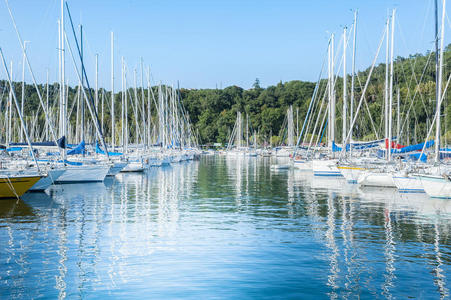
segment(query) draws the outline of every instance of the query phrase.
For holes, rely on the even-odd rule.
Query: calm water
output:
[[[337,179],[318,179],[300,171],[271,171],[269,158],[227,159],[223,157],[206,157],[198,161],[152,170],[144,174],[125,174],[98,184],[66,185],[53,188],[46,194],[27,194],[23,200],[0,201],[0,299],[25,298],[190,298],[194,299],[217,298],[290,298],[305,299],[350,298],[375,299],[413,297],[427,299],[449,298],[451,277],[451,201],[429,199],[423,195],[401,195],[391,190],[361,189]]]

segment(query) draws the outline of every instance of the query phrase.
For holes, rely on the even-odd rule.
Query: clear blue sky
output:
[[[335,32],[339,39],[344,26],[351,27],[353,20],[352,9],[359,9],[357,64],[359,69],[365,68],[371,63],[383,29],[388,10],[397,8],[395,55],[403,56],[433,49],[433,0],[313,0],[309,1],[291,0],[192,0],[70,0],[69,4],[75,24],[83,23],[85,38],[85,61],[90,81],[94,86],[94,56],[97,52],[100,57],[100,85],[110,89],[110,30],[115,32],[116,91],[120,86],[120,57],[124,55],[129,71],[129,84],[133,77],[133,69],[138,67],[141,56],[146,66],[150,64],[153,80],[175,85],[178,79],[182,87],[193,88],[210,88],[233,85],[250,88],[256,77],[260,79],[262,86],[273,85],[280,81],[299,80],[316,80],[323,60],[329,34]],[[33,68],[39,81],[45,83],[45,72],[49,69],[51,81],[57,81],[57,20],[59,16],[60,0],[9,0],[24,41],[29,39],[28,49]],[[21,79],[21,53],[4,0],[0,4],[0,44],[8,61],[13,60],[16,81]],[[67,75],[73,85],[76,81],[71,60],[66,56]],[[447,20],[445,43],[449,43],[450,24]],[[5,79],[5,73],[1,67],[0,77]],[[31,78],[27,73],[26,80],[30,82]],[[65,29],[69,30],[68,22]]]

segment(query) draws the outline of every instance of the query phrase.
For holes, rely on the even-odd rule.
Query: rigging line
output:
[[[379,139],[379,136],[378,131],[377,131],[372,117],[371,114],[367,101],[366,97],[365,96],[363,97],[365,104],[365,106],[367,110],[367,112],[369,116],[371,124],[373,128],[373,130],[376,136],[376,139]],[[357,72],[356,76],[359,84],[360,89],[362,90],[362,87],[360,77]]]
[[[305,130],[304,138],[302,142],[305,143],[307,139],[307,135],[309,131],[313,121],[314,117],[320,110],[322,101],[324,96],[323,97],[319,96],[322,94],[324,95],[323,92],[326,93],[327,89],[327,81],[325,81],[326,83],[326,89],[323,91],[321,87],[319,88],[317,92],[316,99],[313,109],[310,113],[309,120],[307,126]],[[320,80],[320,87],[321,85],[322,84]],[[301,133],[304,131],[303,129]]]
[[[365,86],[362,92],[361,98],[357,107],[354,118],[351,123],[349,131],[343,144],[346,145],[351,136],[352,132],[354,126],[364,98],[364,96],[368,87],[371,76],[374,69],[375,64],[385,37],[388,33],[385,27],[385,25],[382,36],[382,37],[379,43],[376,54],[372,63]],[[344,154],[346,150],[346,147],[343,147],[340,157],[341,159]]]
[[[414,101],[417,93],[419,93],[420,88],[417,84],[417,88],[416,86],[415,91],[413,98],[411,102],[403,123],[401,128],[400,135],[402,135],[404,128],[405,125],[407,121],[407,119],[413,106]],[[423,69],[423,70],[422,74],[420,78],[420,81],[421,83],[426,72],[430,60],[432,56],[432,50],[429,55],[428,59]],[[405,111],[402,112],[405,113]]]
[[[420,93],[420,96],[421,102],[425,111],[427,119],[431,118],[430,117],[428,113],[426,105],[424,101],[424,97],[423,93]],[[412,66],[412,76],[415,81],[415,82],[418,87],[421,83],[422,82],[418,82],[416,75],[414,71],[414,66]],[[410,90],[409,85],[408,87],[408,93],[407,98],[409,96]],[[401,63],[401,67],[403,70],[404,71],[402,64]],[[417,58],[419,57],[415,58],[415,61],[419,59]],[[410,98],[412,102],[414,100]]]
[[[398,28],[401,38],[402,41],[407,48],[407,42],[406,44],[405,36],[400,23],[399,22],[399,17],[397,20]],[[412,63],[410,59],[409,62],[408,62],[412,69],[412,76],[415,80],[418,85],[418,82],[414,70],[416,63],[417,62],[419,57],[415,55],[414,64],[412,67]],[[421,100],[426,111],[426,105],[424,104],[424,100],[422,94],[420,93]],[[422,35],[420,39],[421,41],[423,40],[423,36]],[[403,66],[401,62],[401,66],[403,69]],[[427,117],[428,118],[429,118],[428,114]],[[408,87],[409,89],[409,86]]]
[[[327,103],[325,106],[326,100],[327,90],[327,86],[325,92],[324,90],[324,95],[322,99],[321,104],[319,108],[318,116],[316,119],[313,131],[312,132],[312,136],[311,134],[309,145],[307,149],[307,153],[309,152],[311,147],[312,147],[312,143],[315,135],[318,123],[319,120],[323,110],[324,107],[326,111],[327,109]],[[326,114],[327,116],[327,113]],[[322,128],[322,125],[321,126]]]
[[[305,117],[301,132],[302,133],[298,133],[299,135],[294,152],[293,157],[294,159],[296,155],[296,151],[299,145],[299,143],[303,134],[307,119],[308,117],[309,119],[306,131],[307,133],[309,128],[311,117],[307,115],[310,113],[312,106],[314,103],[316,96],[317,93],[320,87],[321,82],[321,78],[325,63],[325,58],[324,56],[321,69],[315,89],[310,103],[309,106],[306,117]]]
[[[427,140],[428,140],[433,128],[434,128],[433,124],[436,123],[436,119],[438,114],[438,110],[434,115],[434,119],[432,121],[431,126],[425,140],[424,145],[422,149],[422,151],[418,159],[419,162],[426,148],[426,146]],[[446,91],[450,82],[451,78],[451,73],[449,76],[444,90]],[[446,93],[443,93],[441,96],[439,105],[440,104],[441,106],[443,102],[443,100],[445,97]]]

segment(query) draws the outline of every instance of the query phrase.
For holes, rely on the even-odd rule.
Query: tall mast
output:
[[[397,94],[397,130],[396,134],[397,138],[396,139],[397,143],[400,143],[401,139],[400,138],[400,89],[398,85]]]
[[[114,152],[115,146],[115,120],[114,91],[114,34],[115,33],[111,32],[111,141],[113,150]]]
[[[127,155],[128,151],[128,141],[129,134],[126,134],[129,132],[128,127],[128,97],[127,93],[128,91],[127,87],[126,66],[124,62],[124,86],[125,92],[124,97],[124,101],[125,121],[124,119],[125,125],[125,131],[126,133],[124,139],[125,140],[124,143],[125,150],[124,150]]]
[[[331,48],[332,36],[330,37],[328,48],[328,86],[327,84],[328,90],[327,89],[328,95],[328,128],[327,126],[328,132],[327,130],[328,143],[329,149],[331,146],[331,125],[330,127],[331,121],[331,97],[332,99],[331,92],[332,88],[331,87],[331,60]]]
[[[147,118],[147,124],[148,130],[147,128],[148,139],[148,143],[150,146],[151,142],[151,97],[151,92],[150,73],[150,67],[148,67],[148,95]]]
[[[437,93],[436,106],[436,133],[435,154],[435,161],[437,164],[440,160],[440,140],[441,142],[440,136],[441,132],[440,123],[441,105],[442,91],[442,84],[443,62],[444,38],[445,19],[446,5],[446,0],[443,0],[442,5],[442,21],[441,26],[440,49],[440,56],[438,68],[438,76],[436,76],[437,83],[436,84],[437,88],[436,93]],[[438,36],[437,19],[437,0],[436,3],[436,57],[438,56],[437,47],[438,42],[437,40]]]
[[[83,28],[81,24],[80,26],[80,53],[81,69],[82,73],[81,80],[81,84],[80,89],[84,89],[84,78],[83,73],[84,69],[83,56]],[[85,108],[84,101],[80,101],[81,109],[81,140],[84,141],[85,139],[85,119],[84,121],[85,113]]]
[[[61,58],[61,81],[60,85],[61,91],[60,95],[61,99],[62,109],[61,119],[62,125],[62,135],[66,135],[67,134],[66,125],[66,107],[65,84],[65,55],[64,30],[65,32],[64,23],[64,0],[61,0],[61,20],[60,24],[61,28],[60,32],[61,36],[60,38],[61,46],[60,44]]]
[[[122,55],[121,60],[121,106],[121,140],[122,150],[123,152],[125,139],[125,135],[124,120],[125,116],[124,97],[124,93],[125,89],[124,84],[124,58]]]
[[[25,89],[25,70],[26,50],[26,45],[28,41],[24,41],[24,50],[22,62],[22,79],[21,98],[21,113],[23,117],[24,115],[24,107]],[[24,132],[20,131],[20,141],[23,142],[23,133]]]
[[[335,106],[334,75],[334,35],[332,33],[329,48],[329,118],[328,125],[329,131],[329,148],[332,149],[332,144],[335,140]]]
[[[48,113],[49,111],[49,72],[47,68],[46,77],[46,109]],[[48,121],[46,117],[46,121],[45,140],[48,141],[49,139],[49,119]],[[50,115],[49,113],[49,117],[50,119]]]
[[[348,28],[344,27],[343,34],[343,112],[342,116],[343,122],[342,138],[342,142],[344,143],[347,135],[347,84],[346,63],[346,59],[347,37],[347,29]],[[347,146],[343,144],[343,147]]]
[[[384,114],[385,124],[384,128],[386,129],[384,131],[385,135],[385,139],[388,139],[389,132],[388,134],[389,121],[388,117],[389,111],[389,36],[390,32],[389,23],[390,22],[389,17],[387,17],[386,26],[386,46],[385,75],[385,92],[384,96],[385,110]],[[388,152],[387,150],[386,157],[388,160]],[[390,144],[391,140],[388,140],[387,144]]]
[[[95,109],[98,114],[98,112],[98,92],[98,54],[96,54],[95,57]],[[103,129],[103,123],[102,126],[101,124],[102,132],[104,132]]]
[[[393,83],[394,71],[393,67],[394,47],[394,39],[395,19],[395,15],[396,9],[393,9],[392,15],[391,26],[391,35],[390,56],[390,81],[389,102],[389,110],[388,119],[389,123],[388,132],[388,150],[387,148],[388,157],[387,155],[389,162],[391,159],[391,154],[392,126],[392,115],[393,93]]]
[[[357,23],[357,11],[355,11],[354,14],[353,43],[352,64],[352,70],[351,87],[351,91],[350,112],[350,120],[353,120],[354,114],[354,100],[355,96],[354,95],[355,75],[355,64],[356,44]],[[351,142],[352,140],[352,133],[351,135]]]
[[[11,143],[12,139],[12,104],[13,92],[11,86],[10,89],[9,94],[8,109],[9,113],[8,114],[8,135],[6,143],[7,143],[8,146]],[[10,64],[11,76],[12,81],[13,79],[13,63],[11,60]]]
[[[144,86],[143,78],[144,80],[143,73],[143,59],[141,56],[141,94],[142,100],[141,98],[142,111],[142,115],[143,133],[143,143],[144,148],[146,148],[147,140],[146,142],[147,136],[147,132],[146,134],[147,128],[146,124],[145,107]]]

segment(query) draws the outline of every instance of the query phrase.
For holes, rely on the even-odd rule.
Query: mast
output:
[[[444,31],[446,7],[446,0],[443,0],[442,9],[442,16],[440,44],[440,57],[438,67],[438,76],[436,76],[437,83],[436,84],[437,89],[436,92],[437,96],[436,103],[436,132],[435,155],[435,161],[437,164],[440,160],[440,141],[441,143],[440,136],[441,132],[440,123],[441,105],[442,91],[441,92],[442,86],[443,60],[444,40]],[[437,37],[438,39],[437,8],[437,0],[435,1],[436,7],[436,58],[438,55],[437,48],[438,44]]]
[[[151,121],[152,119],[150,108],[150,103],[151,105],[150,98],[151,89],[152,87],[150,85],[150,67],[147,67],[147,85],[148,89],[147,94],[147,142],[150,146],[151,142],[151,127],[150,127],[152,123]]]
[[[125,116],[124,97],[125,88],[124,85],[124,58],[122,55],[121,60],[121,86],[122,90],[121,95],[121,138],[122,152],[124,148],[125,149],[124,143],[125,141],[125,133],[124,120]]]
[[[143,133],[143,145],[145,149],[147,144],[146,138],[147,140],[147,128],[146,124],[145,107],[144,87],[143,76],[143,59],[141,56],[141,94],[142,100],[141,98],[142,111],[142,115]]]
[[[60,83],[60,94],[61,116],[61,136],[67,136],[67,127],[66,121],[67,107],[65,91],[65,46],[64,37],[65,33],[64,24],[64,0],[61,0],[61,10],[60,33],[60,47],[61,59],[60,64],[61,62],[60,70],[61,74],[60,75],[61,82]],[[66,158],[66,150],[64,146],[63,153],[63,160],[67,159]]]
[[[115,146],[115,121],[114,92],[114,34],[112,30],[111,35],[111,138],[112,148],[114,152]]]
[[[355,77],[355,62],[356,46],[356,42],[357,22],[357,11],[355,11],[354,14],[354,18],[353,39],[353,43],[352,64],[352,72],[351,85],[351,89],[350,116],[350,120],[353,120],[354,114],[354,103],[355,97],[354,93]],[[352,140],[352,133],[351,135],[351,142]]]
[[[386,26],[386,46],[385,75],[385,92],[384,96],[385,106],[385,114],[384,112],[385,120],[385,139],[388,139],[388,135],[389,121],[388,117],[389,111],[389,36],[390,32],[389,23],[390,22],[389,17],[387,17]],[[388,151],[387,149],[386,158],[389,159]],[[391,140],[388,140],[387,144],[390,144]]]
[[[249,148],[249,122],[248,115],[246,112],[246,138],[247,148]]]
[[[334,75],[334,34],[332,34],[329,46],[329,119],[328,123],[329,135],[329,148],[332,149],[332,144],[335,140],[335,106]]]
[[[30,41],[24,41],[24,51],[22,61],[22,77],[21,96],[21,108],[20,110],[23,117],[24,115],[24,107],[25,89],[25,70],[26,50],[26,44]],[[24,132],[20,131],[20,142],[23,142],[23,133]]]
[[[396,9],[393,9],[392,16],[391,25],[391,29],[390,62],[390,77],[389,106],[389,110],[388,119],[389,123],[388,134],[388,161],[392,160],[391,159],[391,149],[392,143],[391,145],[392,135],[392,115],[393,93],[393,81],[394,71],[393,67],[394,61],[393,63],[394,51],[394,37],[395,21],[395,17]]]
[[[300,135],[299,134],[299,107],[297,107],[296,110],[296,136]]]
[[[136,131],[136,135],[135,139],[136,147],[139,145],[139,129],[138,112],[138,108],[139,108],[138,104],[137,85],[137,72],[135,67],[134,72],[134,89],[135,107],[134,111],[135,115],[135,121]]]
[[[81,70],[82,72],[80,89],[84,89],[84,80],[83,73],[84,69],[83,56],[83,27],[84,26],[80,25],[80,52]],[[85,119],[84,121],[85,113],[85,108],[84,101],[80,101],[81,109],[81,136],[81,141],[85,141]],[[81,96],[81,90],[80,92],[80,98]],[[83,157],[84,155],[84,150],[83,152]]]
[[[8,117],[8,131],[6,144],[8,145],[11,143],[12,139],[12,102],[13,92],[11,87],[10,86],[8,105],[8,112],[9,110]],[[11,78],[13,78],[13,63],[12,61],[10,62]]]
[[[124,102],[125,120],[124,119],[125,125],[125,132],[127,133],[129,132],[128,127],[128,96],[127,92],[128,92],[127,86],[126,67],[124,62],[124,90],[125,88]],[[125,134],[124,140],[125,138],[124,145],[125,149],[124,151],[126,155],[128,152],[128,141],[129,134]]]
[[[400,138],[400,89],[398,85],[397,94],[397,130],[396,134],[397,138],[396,139],[397,143],[400,143],[401,139]]]
[[[46,77],[46,107],[47,113],[49,110],[49,72],[47,68]],[[45,140],[48,141],[49,137],[49,119],[48,121],[46,117],[46,121]],[[49,117],[50,119],[50,114]]]
[[[98,54],[96,54],[95,57],[95,109],[98,114],[98,80]],[[102,125],[102,133],[103,131],[103,123]]]
[[[346,138],[347,132],[347,80],[346,75],[347,77],[346,70],[346,59],[347,37],[347,29],[348,28],[344,27],[343,34],[343,112],[342,117],[343,121],[342,140],[344,144]],[[344,148],[345,147],[347,146],[343,144]]]

